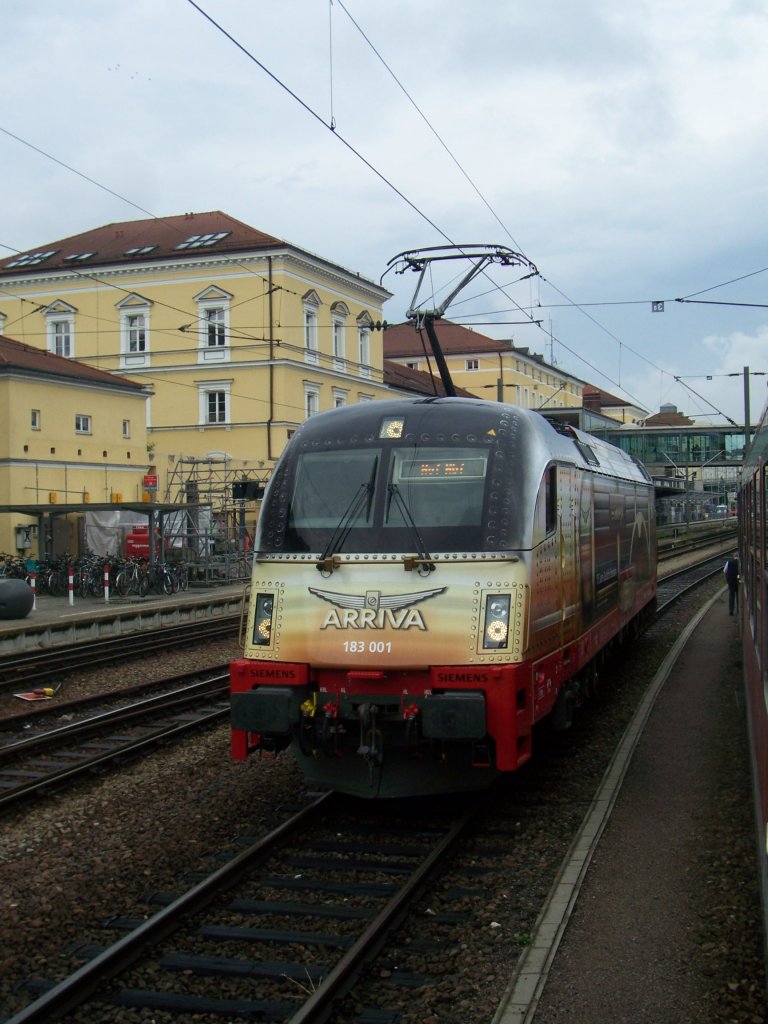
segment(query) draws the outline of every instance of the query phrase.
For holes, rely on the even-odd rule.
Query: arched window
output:
[[[75,307],[61,300],[57,300],[49,305],[45,310],[47,342],[47,350],[53,354],[68,358],[75,358]]]
[[[372,374],[370,343],[371,337],[372,319],[367,311],[359,315],[357,319],[358,335],[358,351],[359,373],[360,377],[370,378]]]
[[[230,330],[229,315],[232,295],[215,286],[211,286],[195,296],[198,313],[198,363],[208,363],[230,362]]]
[[[315,290],[311,290],[303,296],[304,314],[304,334],[305,362],[316,365],[319,361],[318,320],[318,313],[321,301]]]
[[[142,296],[135,294],[130,294],[116,304],[120,317],[120,368],[136,368],[150,365],[150,314],[151,302]]]
[[[346,320],[349,316],[349,310],[344,302],[336,302],[331,306],[332,328],[333,362],[333,369],[343,371],[346,367]]]

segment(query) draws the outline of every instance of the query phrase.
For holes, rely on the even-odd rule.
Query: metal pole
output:
[[[744,377],[744,426],[745,448],[749,446],[751,438],[750,407],[749,376],[750,372],[748,366],[743,369]]]
[[[424,327],[428,336],[438,368],[446,396],[451,397],[455,397],[456,393],[452,379],[434,328],[434,319],[431,315],[424,316]]]

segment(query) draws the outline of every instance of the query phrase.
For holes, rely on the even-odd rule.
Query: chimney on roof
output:
[[[588,392],[584,390],[582,397],[583,408],[595,412],[599,412],[601,408],[601,399],[599,391],[594,391]]]

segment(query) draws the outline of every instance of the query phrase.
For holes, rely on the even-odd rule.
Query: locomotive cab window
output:
[[[489,453],[484,447],[398,446],[400,426],[392,420],[383,447],[304,452],[297,458],[280,534],[279,549],[287,552],[358,551],[385,553],[409,552],[426,546],[435,551],[480,547],[485,531],[484,507]]]
[[[407,527],[409,517],[418,528],[472,526],[481,526],[487,462],[487,453],[473,449],[451,449],[429,448],[415,452],[411,449],[395,450],[393,459],[390,485],[383,524],[387,527]]]

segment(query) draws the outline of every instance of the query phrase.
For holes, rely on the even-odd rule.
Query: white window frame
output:
[[[66,358],[75,358],[75,308],[60,300],[51,304],[45,311],[47,344],[47,352]]]
[[[195,296],[198,316],[198,363],[207,364],[229,362],[231,358],[230,325],[230,311],[232,296],[218,287],[212,286]]]
[[[120,365],[122,369],[129,369],[150,366],[150,313],[151,303],[141,296],[130,295],[117,304],[120,314]]]
[[[122,422],[122,437],[128,440],[131,436],[131,421],[125,418]]]
[[[475,371],[479,370],[479,360],[475,358],[467,358],[465,361],[465,371]]]
[[[332,390],[332,400],[333,408],[340,408],[345,407],[348,403],[348,391],[344,389],[334,387]]]
[[[346,368],[346,320],[349,315],[349,310],[345,303],[337,302],[331,308],[332,325],[333,369],[344,372]]]
[[[320,411],[320,386],[316,383],[304,381],[304,418],[307,419],[316,414]]]
[[[315,365],[319,364],[319,340],[318,336],[319,310],[321,302],[317,293],[313,290],[303,295],[303,319],[304,359],[307,364]]]
[[[357,318],[358,332],[358,350],[359,376],[363,378],[370,378],[372,375],[372,368],[370,364],[371,356],[370,345],[371,341],[372,319],[367,312],[362,314]]]
[[[88,414],[75,414],[75,434],[88,435],[92,434],[92,417]]]
[[[231,381],[207,381],[198,383],[198,393],[199,425],[200,429],[223,427],[231,426]],[[217,406],[220,401],[223,405],[223,417],[219,419],[209,420],[212,395],[222,396],[217,399]]]
[[[31,430],[37,431],[41,431],[41,411],[38,409],[31,409]]]

